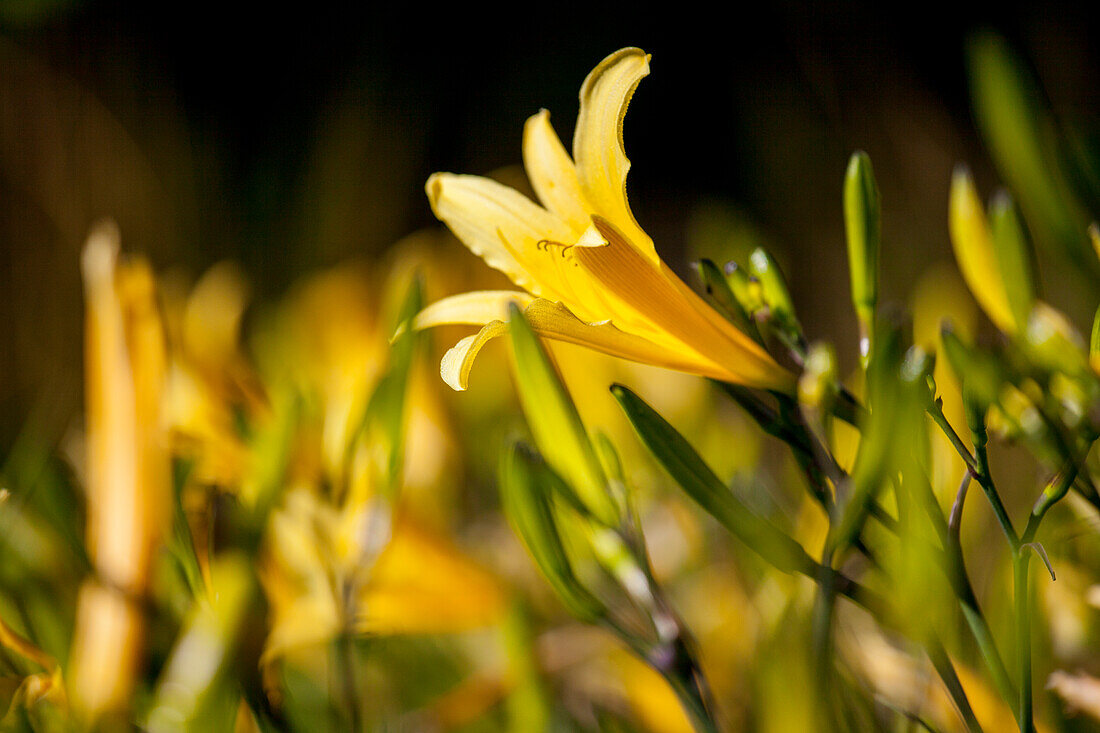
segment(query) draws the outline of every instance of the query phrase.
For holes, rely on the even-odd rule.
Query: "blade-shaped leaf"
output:
[[[749,510],[714,473],[683,436],[651,407],[629,389],[621,385],[613,385],[611,390],[645,445],[687,494],[739,539],[773,565],[786,572],[812,573],[814,563],[799,544],[768,521]]]
[[[580,582],[575,575],[559,534],[550,498],[555,480],[561,482],[541,459],[523,444],[516,444],[503,454],[500,472],[500,485],[502,505],[506,515],[544,576],[570,611],[581,620],[592,621],[605,615],[605,608]]]
[[[397,490],[404,448],[404,434],[408,377],[420,338],[419,332],[398,325],[399,334],[392,344],[388,368],[376,385],[359,425],[348,442],[345,455],[345,463],[350,466],[357,448],[365,440],[371,447],[369,453],[376,462],[370,469],[376,472],[374,478],[384,495],[392,499]],[[408,323],[423,307],[423,285],[419,277],[414,277],[409,286],[400,309],[398,324]]]
[[[596,453],[582,423],[578,412],[538,337],[530,327],[519,308],[512,305],[509,324],[516,381],[522,406],[536,444],[551,467],[570,484],[591,514],[605,525],[614,526],[618,524],[619,512],[608,491],[607,484]]]

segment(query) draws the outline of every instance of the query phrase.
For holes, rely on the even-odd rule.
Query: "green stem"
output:
[[[661,672],[676,694],[689,717],[695,730],[701,733],[718,733],[719,729],[708,708],[706,688],[697,675],[673,672],[667,673]]]
[[[967,487],[971,479],[968,472],[962,481],[949,521],[945,524],[938,502],[929,484],[922,482],[918,496],[937,533],[944,548],[942,559],[944,570],[960,605],[964,617],[972,633],[999,693],[1006,703],[1012,706],[1018,697],[1001,656],[998,651],[991,631],[981,609],[967,573],[959,539],[959,523]]]
[[[1065,496],[1076,479],[1078,474],[1078,465],[1071,460],[1065,463],[1062,468],[1047,484],[1036,503],[1030,515],[1021,540],[1021,544],[1032,542],[1047,511]]]
[[[628,500],[625,521],[618,534],[634,565],[644,577],[645,591],[634,592],[634,584],[629,582],[622,584],[638,606],[649,615],[658,638],[656,643],[648,645],[642,640],[631,641],[632,635],[622,629],[617,629],[617,633],[636,649],[637,653],[662,674],[673,689],[697,731],[704,733],[717,733],[718,729],[714,716],[715,705],[707,682],[683,623],[656,578],[645,543],[636,506]]]
[[[1004,533],[1013,552],[1017,551],[1020,541],[988,471],[988,461],[985,447],[986,437],[983,423],[975,423],[980,426],[973,433],[976,454],[972,455],[957,433],[947,420],[942,410],[942,401],[937,398],[926,410],[954,447],[987,496],[996,518]]]
[[[1031,639],[1028,586],[1028,562],[1031,555],[1026,548],[1020,548],[1014,557],[1015,604],[1016,616],[1015,621],[1017,640],[1017,655],[1019,671],[1019,694],[1017,718],[1021,733],[1034,733],[1035,729],[1033,717]]]
[[[976,461],[965,444],[947,420],[942,408],[942,400],[938,398],[926,409],[928,413],[950,442],[971,472],[976,476],[979,472]]]

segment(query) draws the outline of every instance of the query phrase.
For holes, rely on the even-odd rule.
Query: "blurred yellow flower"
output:
[[[265,661],[273,661],[292,651],[328,641],[342,633],[373,634],[452,633],[491,626],[500,620],[507,606],[502,584],[445,539],[425,529],[408,517],[392,518],[383,501],[336,507],[307,488],[290,491],[283,506],[273,517],[268,538],[269,551],[262,575],[272,611],[272,627],[264,654]]]
[[[80,592],[71,658],[71,691],[75,704],[91,720],[127,709],[141,660],[144,621],[137,602],[146,595],[154,553],[166,527],[171,499],[169,451],[162,406],[166,368],[165,341],[152,272],[144,261],[118,264],[119,238],[115,225],[101,225],[90,236],[83,255],[86,313],[87,548],[97,579],[87,581]]]
[[[983,310],[1000,330],[1009,334],[1015,334],[1020,327],[1011,307],[1002,271],[998,259],[989,222],[985,210],[969,173],[963,168],[959,168],[953,175],[949,197],[949,234],[959,268],[970,290]]]
[[[637,48],[625,48],[605,58],[589,75],[582,86],[571,160],[550,124],[545,109],[530,118],[524,128],[523,161],[541,206],[513,189],[484,177],[435,173],[425,186],[434,212],[467,247],[527,291],[480,291],[451,296],[433,304],[416,316],[415,329],[458,323],[483,326],[478,334],[462,339],[441,361],[443,379],[456,390],[465,390],[473,360],[487,341],[505,332],[508,304],[520,303],[531,326],[543,337],[575,343],[627,359],[756,387],[790,391],[794,378],[749,337],[735,328],[694,293],[659,257],[650,238],[637,223],[628,205],[625,186],[629,163],[622,144],[622,125],[629,99],[640,80],[649,73],[649,56]]]

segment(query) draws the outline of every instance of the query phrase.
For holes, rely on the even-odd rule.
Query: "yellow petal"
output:
[[[507,275],[514,283],[536,295],[561,297],[559,292],[537,275],[554,253],[546,250],[545,242],[570,243],[575,237],[571,227],[512,188],[483,177],[437,173],[429,178],[426,188],[433,211],[469,249],[491,266]]]
[[[536,299],[525,309],[524,314],[533,330],[542,337],[575,344],[628,360],[729,381],[735,377],[729,371],[686,348],[672,349],[639,336],[625,332],[609,322],[587,323],[579,319],[561,303],[543,299]],[[466,389],[470,372],[477,354],[488,341],[506,332],[507,326],[503,322],[494,320],[485,325],[477,334],[464,338],[448,351],[443,358],[440,371],[445,382],[458,392]]]
[[[354,626],[357,631],[368,633],[449,633],[488,626],[500,620],[505,607],[505,596],[498,581],[466,556],[449,541],[417,526],[407,520],[401,520],[395,525],[392,538],[380,555],[372,571],[370,581],[360,595]]]
[[[471,251],[480,256],[491,266],[506,273],[513,282],[535,295],[569,303],[578,316],[587,320],[600,320],[608,317],[604,300],[599,290],[572,260],[571,246],[578,234],[557,216],[545,210],[514,190],[494,181],[479,177],[436,173],[429,180],[427,188],[434,212]]]
[[[687,349],[677,351],[652,342],[639,336],[624,332],[610,322],[584,323],[560,303],[541,299],[534,301],[523,313],[534,331],[544,337],[580,345],[614,356],[637,362],[723,379],[729,377],[727,371]]]
[[[688,358],[702,358],[716,364],[724,374],[721,379],[756,387],[789,391],[793,390],[794,378],[749,337],[720,317],[696,295],[661,261],[655,266],[644,258],[611,224],[596,216],[596,225],[608,244],[601,247],[574,247],[575,258],[607,290],[620,300],[624,309],[633,309],[679,342],[681,352]]]
[[[413,321],[413,330],[421,330],[443,325],[483,325],[494,320],[506,321],[509,315],[508,306],[512,303],[517,303],[522,309],[533,301],[534,297],[525,292],[515,291],[473,291],[444,298],[427,306],[416,315]]]
[[[525,168],[530,182],[542,204],[577,231],[584,231],[591,223],[588,204],[572,160],[551,125],[548,110],[542,110],[527,120],[524,130],[523,143],[523,156]]]
[[[505,333],[508,327],[501,321],[492,321],[484,326],[477,334],[463,338],[443,356],[440,367],[440,372],[444,382],[456,391],[465,391],[468,385],[469,374],[472,368],[474,360],[481,349],[488,341]]]
[[[1016,333],[1017,326],[1011,310],[996,257],[991,232],[985,212],[969,173],[963,169],[958,169],[953,176],[949,200],[949,232],[958,265],[968,286],[981,307],[998,328],[1007,333]]]
[[[623,144],[622,127],[628,104],[637,85],[649,72],[649,56],[638,48],[624,48],[605,58],[587,77],[580,92],[580,108],[573,143],[573,151],[578,179],[593,212],[615,223],[631,243],[652,260],[658,260],[652,241],[637,224],[629,208],[626,191],[626,177],[630,167]]]

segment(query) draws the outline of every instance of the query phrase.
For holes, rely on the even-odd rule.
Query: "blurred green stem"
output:
[[[1014,555],[1015,613],[1015,624],[1017,639],[1017,651],[1019,671],[1019,694],[1017,718],[1021,733],[1034,733],[1035,729],[1032,708],[1032,687],[1030,610],[1028,586],[1028,566],[1030,555],[1027,547],[1020,547]]]
[[[1017,552],[1020,542],[1011,521],[995,487],[988,469],[988,461],[986,451],[986,436],[983,425],[972,433],[975,446],[975,454],[972,455],[957,433],[947,420],[942,409],[942,401],[938,398],[927,408],[927,412],[952,444],[974,477],[982,488],[1006,537],[1013,552]]]
[[[983,614],[966,569],[960,542],[959,533],[963,502],[972,476],[967,472],[964,476],[951,512],[950,520],[945,524],[938,501],[928,483],[922,482],[919,497],[944,547],[943,559],[945,572],[958,600],[964,617],[972,633],[999,693],[1004,701],[1011,707],[1019,697],[1012,683],[987,621]]]
[[[1064,465],[1048,483],[1041,494],[1030,514],[1021,539],[1021,544],[1026,544],[1032,542],[1047,511],[1065,496],[1076,479],[1079,471],[1077,463],[1069,459]]]
[[[707,682],[685,627],[657,580],[653,571],[636,507],[628,495],[622,526],[617,532],[598,528],[593,530],[608,539],[616,539],[620,542],[596,541],[592,545],[601,563],[618,578],[633,602],[650,617],[656,641],[652,642],[640,638],[609,618],[607,622],[616,634],[625,641],[644,659],[666,679],[676,694],[697,731],[704,733],[717,733],[718,727],[714,717],[715,705]]]

